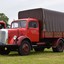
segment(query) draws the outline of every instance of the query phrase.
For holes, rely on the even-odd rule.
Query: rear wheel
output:
[[[57,48],[52,48],[53,50],[53,52],[63,52],[64,46],[63,40],[59,40],[59,42],[57,46],[55,47]]]
[[[21,55],[28,55],[30,53],[31,47],[30,43],[26,40],[22,41],[22,42],[18,49],[18,53]]]

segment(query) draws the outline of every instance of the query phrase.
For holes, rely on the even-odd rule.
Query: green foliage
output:
[[[0,13],[0,20],[3,20],[6,24],[7,27],[8,25],[8,21],[9,19],[4,13]]]

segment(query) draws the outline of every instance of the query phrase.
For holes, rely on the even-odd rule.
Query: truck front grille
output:
[[[7,42],[7,32],[4,30],[0,30],[0,45],[1,45],[5,44],[3,45],[7,44],[6,40]]]

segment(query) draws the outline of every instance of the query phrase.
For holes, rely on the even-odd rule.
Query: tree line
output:
[[[7,27],[9,26],[8,22],[9,18],[3,13],[0,13],[0,21],[4,20],[3,21],[5,22]]]

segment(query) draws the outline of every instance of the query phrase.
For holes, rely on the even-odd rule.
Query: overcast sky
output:
[[[4,13],[6,16],[7,14],[7,16],[9,19],[9,23],[11,23],[13,19],[18,19],[18,12],[24,10],[36,8],[43,8],[47,9],[54,10],[62,12],[64,12],[64,0],[0,0],[0,13]]]

